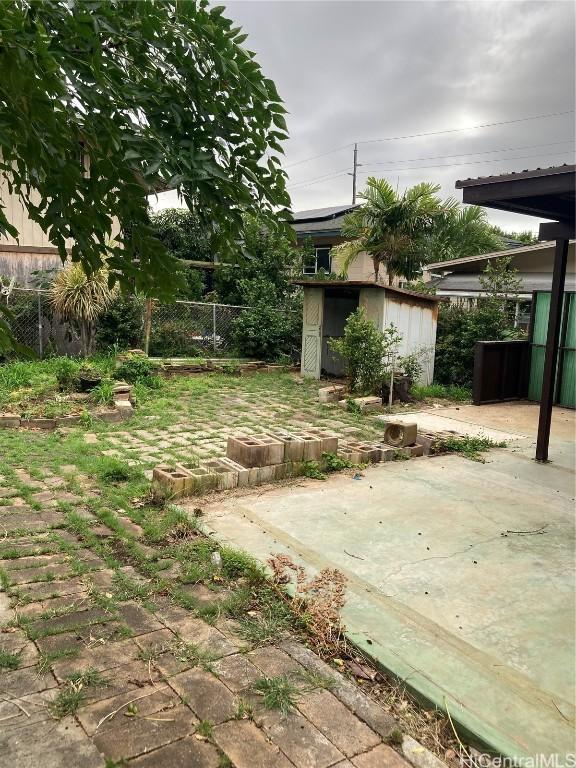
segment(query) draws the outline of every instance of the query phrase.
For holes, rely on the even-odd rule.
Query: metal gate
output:
[[[561,331],[556,369],[554,404],[576,408],[576,292],[565,292],[563,299]],[[528,389],[528,399],[539,402],[541,396],[545,353],[550,305],[550,292],[534,292],[533,297],[533,308],[530,339],[530,371]]]

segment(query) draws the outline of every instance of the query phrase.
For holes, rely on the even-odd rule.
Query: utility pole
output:
[[[353,161],[352,186],[352,204],[356,204],[356,191],[357,175],[358,161],[357,163],[358,154],[357,143],[354,144]]]

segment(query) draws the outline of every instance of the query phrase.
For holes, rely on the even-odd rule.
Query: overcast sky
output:
[[[227,14],[250,35],[244,46],[256,52],[265,74],[274,80],[289,112],[285,165],[294,211],[351,202],[352,143],[359,142],[359,190],[369,175],[385,177],[401,190],[423,180],[442,184],[442,195],[462,195],[453,188],[457,179],[574,162],[575,108],[575,18],[573,2],[367,2],[237,0],[227,3]],[[372,140],[463,128],[573,110],[570,114],[416,138],[382,141]],[[536,219],[489,211],[491,221],[511,229],[537,229]],[[175,203],[171,192],[160,201],[161,208]]]

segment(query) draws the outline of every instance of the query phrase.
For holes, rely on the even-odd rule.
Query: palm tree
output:
[[[395,274],[411,279],[419,272],[421,261],[418,253],[427,236],[431,234],[438,219],[444,215],[448,203],[443,203],[437,195],[440,185],[425,183],[418,184],[399,195],[387,180],[369,177],[365,191],[359,196],[367,202],[346,216],[341,233],[351,240],[338,248],[344,259],[344,270],[361,251],[367,252],[373,260],[375,280],[379,278],[380,265],[385,264],[390,284]]]
[[[425,250],[425,261],[429,263],[448,260],[501,250],[504,246],[503,239],[488,222],[486,212],[478,206],[461,206],[454,200],[447,200],[445,214],[437,220],[436,225],[426,239]]]
[[[67,266],[56,275],[50,290],[50,302],[58,314],[64,319],[72,323],[79,330],[82,354],[85,358],[91,354],[94,340],[94,325],[96,320],[112,303],[118,291],[109,288],[108,281],[108,273],[107,269],[101,269],[88,276],[79,262]]]

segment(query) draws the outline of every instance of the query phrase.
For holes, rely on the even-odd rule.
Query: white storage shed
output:
[[[370,281],[326,280],[301,280],[296,283],[302,286],[304,291],[301,372],[303,376],[319,378],[322,373],[340,375],[344,373],[343,361],[329,349],[328,342],[331,338],[343,336],[345,324],[349,315],[361,306],[377,328],[381,330],[393,324],[402,336],[399,355],[403,356],[416,352],[421,353],[424,370],[420,384],[430,384],[433,378],[434,356],[439,298],[432,295],[421,294]]]

